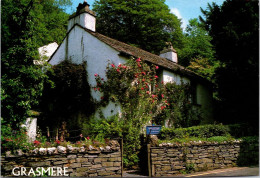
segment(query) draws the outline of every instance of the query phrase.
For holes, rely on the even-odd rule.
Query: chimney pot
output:
[[[176,63],[178,63],[177,53],[175,49],[173,47],[171,42],[166,42],[165,45],[166,43],[166,47],[164,47],[164,48],[160,53],[160,57],[162,57],[172,61]]]

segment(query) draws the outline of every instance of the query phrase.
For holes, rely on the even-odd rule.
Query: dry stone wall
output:
[[[60,147],[44,148],[36,149],[28,153],[22,153],[20,150],[16,151],[16,154],[12,154],[9,152],[4,156],[1,157],[1,172],[2,176],[13,176],[12,171],[16,174],[21,173],[20,169],[13,170],[16,167],[22,167],[26,168],[27,176],[31,168],[36,172],[37,167],[50,168],[66,168],[68,176],[85,177],[98,177],[96,176],[105,177],[105,176],[120,177],[121,175],[122,163],[120,147],[113,148],[109,147],[104,148],[100,150],[94,149],[94,146],[90,149],[67,147],[58,146]],[[30,176],[34,176],[31,173]]]
[[[220,143],[200,142],[193,142],[182,144],[160,144],[159,147],[151,147],[151,169],[152,176],[160,177],[163,176],[170,176],[174,174],[177,174],[183,171],[198,171],[214,169],[235,166],[239,155],[240,147],[240,141],[234,141],[232,142],[226,142],[219,144]]]

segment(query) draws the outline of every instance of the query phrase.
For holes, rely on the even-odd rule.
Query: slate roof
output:
[[[129,55],[138,58],[140,57],[143,60],[152,63],[161,67],[169,70],[170,71],[174,71],[174,73],[182,74],[182,75],[187,77],[187,78],[199,81],[211,85],[211,82],[210,82],[206,79],[200,76],[195,73],[176,63],[167,59],[151,53],[136,47],[127,44],[111,38],[96,32],[94,32],[83,27],[77,24],[73,25],[77,26],[83,29],[87,32],[106,44],[113,48],[121,53]],[[68,34],[74,27],[72,27],[70,31],[69,31],[66,36],[68,35]],[[51,57],[49,61],[51,60],[52,56]]]

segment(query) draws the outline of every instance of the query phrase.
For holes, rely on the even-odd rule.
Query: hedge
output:
[[[167,128],[163,127],[158,137],[163,140],[167,139],[168,140],[175,138],[186,138],[190,137],[209,138],[215,136],[223,136],[227,137],[230,136],[229,131],[229,127],[224,125],[219,124],[217,125],[214,124],[210,125],[206,125],[196,126],[185,128],[176,128],[178,129],[172,128]]]

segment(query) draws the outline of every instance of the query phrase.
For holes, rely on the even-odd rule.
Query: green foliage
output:
[[[259,134],[257,129],[254,129],[254,127],[248,123],[243,123],[241,124],[232,124],[228,125],[230,131],[229,131],[232,136],[236,138],[238,138],[250,136],[255,136]]]
[[[215,76],[214,78],[215,72],[220,66],[220,62],[218,61],[214,61],[207,58],[197,57],[198,58],[193,58],[190,62],[189,66],[186,68],[193,71],[197,74],[205,78],[214,83],[215,81]]]
[[[87,123],[83,123],[83,135],[87,135],[91,138],[99,137],[100,138],[111,138],[111,139],[115,138],[122,137],[122,134],[123,130],[122,131],[123,126],[122,123],[118,117],[114,116],[108,119],[98,119],[94,118],[92,119]]]
[[[33,0],[4,0],[2,3],[2,8],[1,15],[2,19],[1,23],[2,39],[2,84],[1,91],[2,95],[1,97],[2,103],[1,107],[2,111],[2,116],[6,124],[11,124],[11,127],[17,128],[21,122],[23,122],[28,115],[28,111],[36,107],[39,103],[39,99],[42,94],[43,86],[43,81],[48,78],[42,70],[42,66],[35,66],[32,61],[39,59],[37,48],[42,45],[54,40],[59,42],[61,39],[61,34],[54,34],[55,29],[59,31],[66,28],[62,27],[59,25],[61,21],[58,17],[56,13],[63,13],[59,2],[52,0],[45,1]],[[60,2],[64,5],[69,1],[65,0]],[[51,26],[49,22],[56,24]],[[55,21],[52,17],[57,17]]]
[[[193,137],[189,137],[175,138],[169,139],[159,140],[159,144],[162,143],[178,143],[180,144],[192,142],[196,141],[197,142],[214,142],[221,143],[236,140],[233,137],[229,136],[215,136],[207,138],[203,137],[195,137],[191,136]]]
[[[97,13],[97,31],[103,34],[135,46],[137,46],[145,50],[155,53],[159,53],[165,46],[165,42],[171,42],[175,48],[180,48],[182,45],[182,40],[183,36],[181,28],[181,22],[174,14],[170,13],[169,7],[165,4],[165,0],[133,0],[129,1],[121,0],[101,0],[99,1],[95,1],[93,10]]]
[[[259,24],[259,8],[258,1],[248,1],[226,0],[221,7],[215,4],[216,3],[209,4],[206,10],[201,9],[205,18],[200,17],[202,24],[212,38],[212,44],[216,51],[215,58],[219,61],[221,65],[215,72],[218,96],[219,101],[217,111],[217,117],[220,122],[228,124],[233,123],[249,123],[254,126],[254,130],[258,130],[259,124],[259,101],[257,96],[259,95]],[[249,104],[240,104],[242,103],[251,103]]]
[[[184,46],[179,52],[178,50],[179,63],[184,66],[189,66],[191,60],[194,59],[206,58],[207,59],[213,64],[214,52],[213,47],[211,43],[212,38],[211,37],[206,30],[201,27],[199,21],[198,23],[198,19],[194,18],[189,20],[189,25],[186,27],[184,41]]]
[[[12,129],[10,124],[6,124],[6,122],[5,121],[1,119],[1,125],[2,123],[1,130],[1,150],[2,152],[9,151],[14,151],[20,149],[23,151],[27,151],[33,148],[33,146],[32,144],[28,142],[28,138],[26,134],[26,130],[25,128],[21,128],[18,130],[14,130]]]
[[[172,128],[167,128],[163,127],[160,133],[159,138],[162,139],[182,138],[196,137],[199,138],[208,138],[216,136],[223,136],[227,137],[230,136],[228,126],[223,125],[219,124],[220,125],[206,125],[196,126],[185,128],[176,128],[178,129]]]
[[[44,87],[45,86],[41,103],[41,110],[43,113],[42,118],[40,122],[41,127],[44,128],[47,126],[52,130],[58,129],[64,120],[69,124],[67,129],[71,130],[80,129],[80,123],[84,121],[85,118],[89,118],[91,114],[93,114],[95,110],[95,103],[94,103],[90,93],[90,88],[87,77],[88,77],[86,69],[86,63],[80,64],[78,65],[66,60],[59,64],[52,67],[52,71],[47,73],[49,79],[53,81],[55,88],[49,83],[45,83]]]
[[[248,137],[244,137],[242,138],[242,142],[240,146],[240,153],[238,159],[238,165],[241,166],[247,166],[258,165],[259,163],[259,137],[257,136],[252,136]]]

